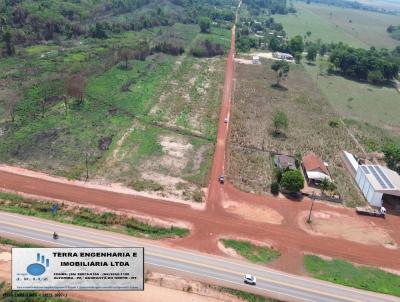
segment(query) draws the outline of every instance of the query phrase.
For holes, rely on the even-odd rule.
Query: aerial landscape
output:
[[[0,301],[185,301],[400,301],[400,0],[6,0],[0,1]],[[71,277],[45,288],[46,277],[29,279],[34,285],[23,291],[16,283],[53,271],[54,259],[43,255],[46,251],[84,249],[142,248],[142,271],[134,276],[143,284],[125,287],[117,277],[112,287],[101,287],[101,280],[93,287],[84,287],[89,277],[73,290]],[[16,279],[17,255],[31,249],[44,271],[34,272],[28,268]],[[102,268],[93,268],[95,276]]]

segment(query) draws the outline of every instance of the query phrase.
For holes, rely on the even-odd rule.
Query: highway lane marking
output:
[[[195,262],[175,257],[167,256],[153,252],[146,252],[146,254],[153,256],[157,256],[161,258],[173,260],[176,262],[182,262],[190,264],[194,266],[210,268],[212,269],[221,271],[240,276],[242,276],[244,272],[239,272],[223,268],[210,265],[203,263],[200,264]],[[302,290],[306,292],[310,292],[319,294],[325,296],[329,296],[335,298],[339,298],[343,300],[354,302],[357,301],[339,296],[331,293],[326,293],[313,289],[306,288],[299,286],[263,277],[258,277],[259,280],[262,280],[267,282],[274,283],[279,285]],[[115,245],[112,243],[107,243],[91,239],[84,238],[77,236],[70,236],[65,237],[80,240],[97,244],[101,246],[108,245]],[[2,222],[4,224],[10,225],[25,229],[32,230],[32,229],[28,227],[20,226],[19,224],[11,223],[10,222],[6,223]],[[47,233],[51,234],[51,232],[47,230],[39,229],[41,228],[36,228],[37,231],[41,231],[43,233]],[[359,294],[363,295],[363,293],[355,292]]]
[[[190,274],[195,275],[202,277],[204,277],[204,276],[197,273],[177,268],[175,268],[167,266],[149,262],[150,265],[167,268],[177,271],[185,272]],[[254,287],[262,291],[271,292],[278,293],[276,294],[292,297],[298,299],[300,299],[298,297],[287,294],[283,294],[280,292],[268,289],[264,289],[256,286]],[[51,241],[43,239],[39,239],[29,236],[25,235],[17,234],[20,237],[23,237],[31,239],[37,241],[42,241],[48,243],[54,243]],[[211,278],[224,282],[231,283],[237,285],[242,285],[241,283],[237,283],[232,281],[226,280],[219,278],[215,277],[211,277]],[[57,241],[56,245],[68,247],[69,246],[58,242]],[[0,231],[0,232],[5,233],[7,233],[11,235],[17,235],[13,233],[6,231]],[[300,298],[301,300],[306,301],[312,302],[315,300],[310,300],[302,298]]]
[[[358,290],[339,285],[338,286],[334,285],[326,284],[322,283],[310,278],[299,279],[294,276],[281,273],[272,272],[266,268],[254,268],[265,273],[275,274],[288,277],[300,282],[308,282],[312,285],[317,285],[327,286],[333,289],[337,290],[342,289],[355,294],[361,295],[365,295],[366,293],[361,292]],[[91,239],[89,239],[72,235],[67,236],[68,237],[73,239],[86,241],[101,245],[105,245],[106,243]],[[183,260],[155,253],[153,254],[163,258],[170,258],[176,261],[177,260],[184,262],[190,263],[195,265],[199,265],[198,262],[183,261]],[[30,230],[32,230],[31,228],[22,226],[21,225],[9,222],[0,222],[2,223]],[[168,252],[175,253],[175,251],[171,251],[166,248],[154,245],[148,244],[148,245],[159,249],[161,248]],[[219,259],[217,260],[227,264],[246,265],[244,264],[239,264],[234,262],[230,262]],[[225,271],[230,273],[242,275],[236,272],[238,271],[232,271],[225,269],[221,267],[220,270]],[[204,258],[207,256],[201,255],[184,251],[181,253],[186,253],[195,256],[200,256]],[[374,295],[382,299],[381,294],[372,292],[367,295],[372,296]],[[36,230],[40,230],[44,233],[53,233],[47,230],[38,228],[35,226]],[[269,279],[265,279],[263,280],[279,284],[280,281]],[[5,214],[5,216],[19,217],[19,215],[14,215],[2,212],[0,214]],[[42,219],[32,219],[32,217],[24,217],[25,218],[31,218],[30,221],[36,222]],[[85,232],[90,233],[91,230],[87,230],[83,227],[79,227]],[[53,227],[54,223],[42,222],[43,224],[47,224]],[[67,229],[73,227],[69,225],[62,225]],[[302,288],[295,285],[289,285],[292,287]],[[107,239],[115,240],[116,238],[111,237]],[[108,243],[108,245],[114,245],[114,243]],[[308,291],[315,291],[312,289],[308,289]],[[151,255],[153,252],[146,252]],[[207,264],[200,264],[207,267]],[[259,277],[259,279],[263,279],[265,277]],[[286,285],[287,287],[287,283],[280,283]],[[109,236],[101,234],[105,237]],[[129,242],[126,238],[126,240],[123,241]],[[27,238],[35,239],[31,237]],[[202,259],[206,261],[208,259]],[[348,301],[354,301],[353,299]],[[330,295],[335,295],[333,294],[327,294]],[[131,240],[134,241],[134,238]],[[326,293],[323,294],[327,295]]]

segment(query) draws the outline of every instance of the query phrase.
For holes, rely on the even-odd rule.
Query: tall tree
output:
[[[271,69],[275,71],[277,77],[276,86],[280,86],[280,83],[281,79],[287,76],[290,70],[289,63],[284,60],[278,60],[280,61],[276,61],[271,65]]]
[[[289,45],[291,53],[302,53],[304,50],[304,42],[302,36],[298,35],[290,39]]]
[[[210,33],[211,27],[211,19],[207,17],[200,17],[198,23],[200,27],[201,32],[204,33]]]

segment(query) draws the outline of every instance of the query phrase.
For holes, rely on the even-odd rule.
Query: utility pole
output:
[[[88,152],[85,152],[85,159],[86,173],[86,177],[85,181],[87,181],[89,177],[88,164]]]
[[[311,217],[313,207],[314,203],[314,191],[311,197],[312,201],[310,209],[309,214],[307,221],[307,223],[311,224],[310,223],[312,222]]]

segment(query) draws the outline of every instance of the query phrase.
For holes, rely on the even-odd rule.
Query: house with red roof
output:
[[[302,167],[306,178],[308,183],[312,182],[314,183],[318,183],[324,180],[325,179],[331,180],[330,175],[328,169],[328,164],[321,160],[318,156],[313,153],[309,153],[302,158]]]

